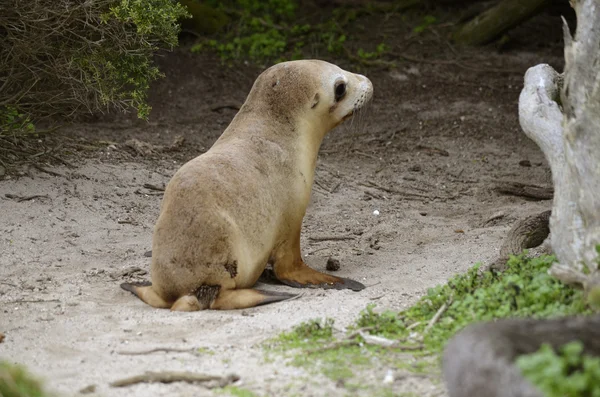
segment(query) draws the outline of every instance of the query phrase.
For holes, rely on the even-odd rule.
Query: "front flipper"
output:
[[[317,271],[303,264],[289,271],[278,269],[276,268],[274,273],[276,278],[283,284],[298,288],[311,288],[334,289],[338,290],[349,289],[355,291],[361,291],[366,287],[361,283],[350,279],[337,277]]]

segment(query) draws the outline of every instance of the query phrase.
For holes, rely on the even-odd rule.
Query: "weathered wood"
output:
[[[494,188],[494,190],[502,194],[513,195],[535,200],[551,200],[553,197],[554,191],[552,187],[546,187],[520,183],[518,182],[499,182]]]
[[[544,212],[527,217],[516,222],[510,230],[500,250],[498,259],[491,264],[489,268],[499,271],[504,271],[507,263],[511,255],[518,255],[525,249],[537,247],[543,243],[550,233],[549,226],[549,218],[552,211],[544,211]]]
[[[459,28],[453,35],[453,39],[457,44],[472,45],[480,45],[488,43],[502,35],[506,31],[519,24],[536,14],[549,0],[504,0],[476,17]]]
[[[577,16],[577,31],[573,39],[565,22],[565,71],[561,76],[551,66],[543,64],[530,68],[525,75],[525,83],[519,99],[519,117],[522,130],[540,147],[551,167],[554,187],[554,197],[550,225],[550,239],[553,250],[559,262],[551,266],[550,273],[564,282],[582,285],[590,304],[595,307],[600,306],[600,263],[599,259],[600,227],[600,0],[571,0]],[[548,343],[555,349],[571,341],[581,341],[586,355],[600,356],[600,315],[593,316],[569,317],[551,320],[534,320],[530,319],[506,320],[471,326],[458,334],[445,348],[443,363],[444,378],[450,397],[481,395],[488,397],[518,396],[527,397],[541,397],[542,393],[524,379],[514,362],[519,355],[531,353],[538,350],[543,343]]]
[[[524,88],[519,99],[519,116],[523,132],[539,145],[551,167],[555,192],[552,213],[550,220],[551,244],[559,262],[551,268],[551,273],[565,282],[578,283],[588,290],[600,282],[596,246],[600,244],[600,152],[600,63],[600,0],[582,0],[573,2],[577,17],[577,30],[573,39],[565,22],[565,71],[561,76],[548,65],[537,65],[526,72]]]
[[[517,319],[508,319],[481,324],[471,325],[459,333],[448,343],[443,356],[443,370],[444,378],[450,397],[480,396],[491,397],[507,397],[511,396],[528,397],[543,397],[543,394],[522,377],[520,370],[513,364],[520,355],[536,352],[544,342],[556,349],[565,344],[577,340],[582,342],[586,354],[600,356],[600,315],[590,316],[576,316],[547,320]]]

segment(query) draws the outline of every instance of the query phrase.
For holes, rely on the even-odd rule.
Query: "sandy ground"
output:
[[[154,112],[149,124],[124,116],[80,123],[62,132],[82,149],[66,157],[75,167],[44,165],[53,175],[31,168],[21,176],[5,177],[0,183],[0,330],[7,338],[0,346],[0,358],[24,364],[47,381],[49,388],[69,397],[88,385],[95,385],[98,396],[213,396],[217,391],[181,383],[110,388],[110,381],[151,370],[184,370],[219,375],[234,373],[241,377],[239,385],[263,396],[309,396],[344,395],[348,392],[334,381],[285,364],[283,359],[266,360],[260,343],[301,322],[320,317],[333,317],[336,329],[343,330],[367,304],[376,303],[377,310],[406,308],[432,287],[478,262],[494,260],[507,230],[518,218],[549,208],[551,203],[498,194],[493,188],[502,180],[550,186],[550,173],[540,150],[519,131],[517,101],[525,68],[540,62],[560,62],[560,48],[547,49],[517,48],[503,55],[487,49],[477,55],[483,71],[432,63],[401,63],[396,70],[370,72],[376,95],[365,119],[338,128],[327,137],[321,149],[311,203],[304,223],[302,239],[303,254],[309,264],[322,271],[329,256],[342,262],[338,275],[361,281],[369,287],[362,291],[304,290],[301,299],[241,311],[181,313],[152,309],[118,287],[125,280],[147,280],[152,229],[158,213],[162,193],[142,187],[146,184],[164,185],[183,162],[208,149],[234,115],[231,109],[210,110],[220,105],[241,104],[259,70],[226,70],[213,59],[179,51],[160,61],[168,77],[152,89]],[[411,392],[421,396],[445,395],[440,383],[409,376],[396,379],[394,393]],[[171,143],[178,134],[186,139],[184,146],[173,152],[159,152],[143,156],[132,152],[124,143],[133,138],[155,145]],[[203,347],[202,353],[121,354],[160,347],[179,348]],[[375,365],[368,374],[375,384],[382,381],[388,368]],[[501,73],[489,71],[486,67],[514,69],[518,72]],[[85,150],[87,142],[95,142],[96,150]],[[290,287],[275,286],[279,291],[297,291]],[[466,53],[463,60],[473,60],[473,53]],[[326,240],[345,235],[346,240]]]

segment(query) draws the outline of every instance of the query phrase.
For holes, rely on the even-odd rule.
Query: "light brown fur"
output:
[[[302,222],[309,201],[319,147],[325,135],[368,101],[372,95],[372,84],[365,77],[344,71],[336,66],[322,61],[307,60],[282,63],[265,70],[256,80],[244,104],[222,135],[208,151],[183,165],[168,184],[154,232],[151,269],[152,285],[145,286],[126,284],[121,286],[152,306],[176,310],[227,309],[245,308],[290,298],[292,294],[272,293],[251,289],[269,262],[273,264],[274,275],[283,283],[297,287],[310,286],[362,289],[362,284],[315,271],[304,264],[300,250],[300,234]],[[346,94],[336,102],[335,88],[341,81],[346,83]],[[207,286],[211,287],[210,293],[198,293]]]

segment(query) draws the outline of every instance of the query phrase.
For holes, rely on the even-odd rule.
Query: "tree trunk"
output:
[[[551,274],[565,282],[580,284],[589,292],[600,287],[599,254],[597,248],[600,244],[600,0],[571,0],[577,16],[577,27],[574,39],[564,21],[565,59],[565,69],[563,74],[559,74],[547,64],[540,64],[526,71],[524,87],[519,98],[519,116],[522,129],[540,147],[551,167],[555,192],[552,213],[550,220],[551,244],[559,262],[551,268]]]
[[[503,0],[495,6],[489,9],[461,27],[454,33],[453,38],[456,43],[468,45],[478,45],[485,44],[499,37],[506,31],[535,15],[548,0]]]

